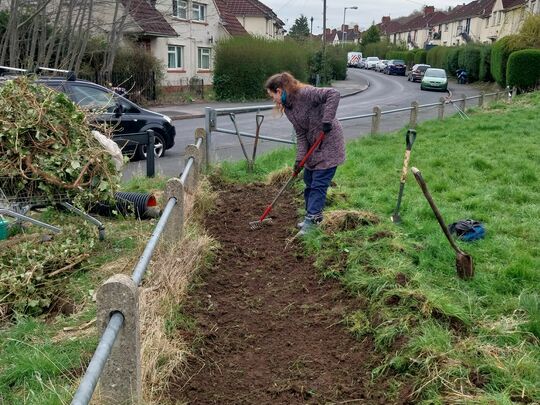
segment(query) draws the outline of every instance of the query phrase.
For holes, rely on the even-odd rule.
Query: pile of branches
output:
[[[18,190],[28,189],[31,184],[33,189],[37,189],[51,201],[55,201],[55,196],[63,195],[76,202],[83,204],[111,199],[119,180],[119,176],[109,155],[91,133],[91,125],[84,112],[65,95],[39,84],[29,77],[19,77],[0,84],[0,173],[0,188],[2,188],[2,179],[10,178],[10,188],[14,187]]]

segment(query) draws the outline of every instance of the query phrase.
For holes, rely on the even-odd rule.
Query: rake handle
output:
[[[302,170],[307,160],[318,146],[319,146],[325,137],[325,133],[321,131],[320,135],[315,142],[309,149],[302,160],[300,162],[297,169],[293,173],[289,179],[284,185],[278,193],[274,199],[267,207],[261,216],[258,222],[262,222],[265,219],[272,209],[275,203],[289,185],[298,175]]]

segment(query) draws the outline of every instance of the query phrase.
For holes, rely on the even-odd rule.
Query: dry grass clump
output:
[[[331,211],[325,214],[325,218],[321,226],[326,232],[336,232],[356,229],[361,226],[364,226],[377,224],[381,221],[374,213],[367,211],[343,210],[337,210],[335,211]]]
[[[143,395],[146,403],[160,404],[164,403],[169,383],[174,372],[181,368],[186,360],[188,349],[186,343],[177,336],[168,335],[165,328],[166,320],[171,318],[179,303],[185,298],[188,285],[192,277],[204,263],[207,256],[214,245],[212,239],[203,232],[196,225],[187,227],[184,238],[179,243],[172,245],[162,244],[160,248],[156,253],[151,264],[151,274],[141,292],[140,298],[141,316],[141,334]],[[193,225],[195,220],[203,217],[205,211],[211,208],[216,194],[211,192],[208,180],[202,178],[194,195],[185,194],[185,213],[186,223]]]
[[[282,168],[273,172],[269,173],[266,179],[265,183],[269,185],[282,185],[291,177],[292,173],[292,169],[290,166],[286,166]]]

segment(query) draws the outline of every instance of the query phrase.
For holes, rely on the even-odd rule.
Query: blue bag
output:
[[[448,230],[449,230],[451,234],[455,234],[458,239],[469,242],[477,240],[484,238],[485,234],[485,230],[484,225],[480,222],[475,220],[469,219],[458,221],[448,226]]]

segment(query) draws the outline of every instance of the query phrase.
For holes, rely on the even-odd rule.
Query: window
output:
[[[70,87],[72,95],[72,99],[80,106],[84,109],[93,110],[103,110],[109,112],[113,112],[115,105],[114,94],[98,88],[91,87],[86,85],[72,84]]]
[[[182,68],[183,66],[183,46],[178,46],[172,45],[174,46],[168,46],[168,68],[171,69],[175,69]]]
[[[448,24],[445,24],[445,32],[449,31],[448,30]]]
[[[486,21],[485,28],[488,28],[489,24],[489,22],[490,18],[488,17],[487,16]]]
[[[211,49],[209,48],[198,48],[198,69],[210,69],[210,53]]]
[[[187,19],[187,1],[177,0],[172,0],[173,2],[173,15],[179,18],[186,19]]]
[[[497,24],[499,25],[501,21],[501,16],[502,12],[500,11],[499,10]]]
[[[206,19],[206,5],[197,3],[193,3],[192,8],[193,20],[200,21],[205,21]]]
[[[466,21],[465,31],[468,35],[470,32],[470,26],[471,20],[469,17]]]

